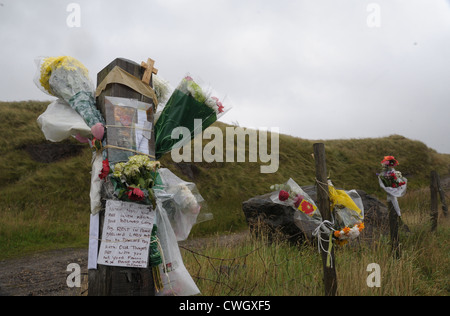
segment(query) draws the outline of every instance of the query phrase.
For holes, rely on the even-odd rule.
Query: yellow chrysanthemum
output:
[[[80,62],[74,58],[69,56],[60,56],[58,57],[49,57],[44,59],[41,65],[41,69],[40,83],[45,90],[52,95],[54,95],[51,89],[49,81],[53,71],[58,68],[61,67],[69,71],[81,71],[84,76],[88,77],[88,71],[86,67]]]

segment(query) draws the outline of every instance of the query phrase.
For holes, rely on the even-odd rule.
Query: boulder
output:
[[[243,211],[251,231],[256,233],[263,227],[267,229],[268,234],[271,239],[276,235],[280,234],[284,236],[291,242],[296,243],[305,241],[313,238],[312,233],[316,229],[317,225],[312,222],[295,220],[294,217],[295,210],[291,207],[278,204],[272,202],[271,197],[274,192],[255,197],[243,203]],[[372,237],[374,233],[381,232],[385,234],[389,234],[389,223],[387,206],[376,198],[361,190],[357,190],[363,202],[365,216],[364,220],[365,228],[360,238],[368,238]],[[317,203],[316,186],[303,186],[302,189]]]

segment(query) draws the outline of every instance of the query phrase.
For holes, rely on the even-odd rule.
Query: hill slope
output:
[[[89,221],[89,196],[91,152],[87,145],[80,145],[71,139],[61,144],[52,144],[46,141],[36,122],[37,117],[44,111],[49,102],[31,102],[0,102],[0,114],[2,118],[0,125],[0,228],[0,259],[42,249],[83,246],[87,245]],[[161,160],[164,165],[185,180],[195,182],[208,204],[208,212],[214,213],[214,220],[196,226],[191,235],[202,235],[243,229],[246,225],[241,208],[242,202],[254,196],[269,192],[272,184],[285,182],[291,177],[301,185],[313,184],[315,176],[312,147],[315,142],[280,134],[279,141],[279,170],[272,174],[260,174],[261,162],[250,163],[247,150],[245,163],[226,162],[174,164],[169,153]],[[385,155],[394,155],[401,163],[398,169],[408,178],[410,189],[428,186],[430,170],[436,169],[441,175],[450,174],[450,155],[439,154],[422,143],[396,135],[384,138],[322,141],[326,144],[328,170],[334,185],[348,189],[357,188],[377,195],[383,199],[385,195],[379,188],[375,174],[379,171],[380,162]],[[219,122],[214,125],[225,132],[227,125]],[[205,146],[210,140],[203,140]]]

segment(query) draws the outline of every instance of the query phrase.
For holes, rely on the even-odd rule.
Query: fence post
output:
[[[329,193],[327,181],[327,173],[325,149],[325,145],[322,143],[317,143],[313,145],[314,151],[316,175],[316,182],[318,206],[323,221],[327,220],[332,222],[330,206]],[[337,281],[335,265],[336,265],[334,254],[334,248],[331,248],[331,254],[330,252],[332,266],[327,266],[327,261],[328,253],[321,249],[322,262],[323,264],[324,277],[325,295],[328,296],[336,296],[337,292]],[[324,249],[329,249],[329,241],[330,235],[323,233],[317,238],[322,238],[322,244]]]
[[[438,175],[436,171],[432,171],[431,174],[430,192],[431,194],[431,211],[430,215],[431,219],[431,231],[433,232],[437,230],[438,220]]]
[[[101,265],[99,264],[96,270],[89,270],[88,277],[88,296],[155,296],[155,289],[151,267],[145,269],[129,268]],[[152,104],[152,110],[147,112],[147,119],[152,123],[155,110],[154,100],[139,93],[126,85],[117,83],[110,83],[97,98],[97,106],[105,118],[114,113],[107,113],[105,106],[105,97],[109,96],[133,99]],[[97,74],[97,79],[98,85],[102,82],[111,71],[117,66],[121,68],[133,76],[139,79],[144,76],[145,84],[152,86],[151,77],[148,73],[155,70],[146,67],[142,66],[132,61],[120,58],[117,58]],[[149,154],[155,155],[155,141],[154,132],[152,132],[152,136],[149,142]],[[100,214],[100,229],[99,236],[102,236],[102,231],[104,219],[104,210]]]
[[[391,201],[389,201],[388,204],[389,221],[390,229],[390,233],[391,247],[393,255],[398,259],[400,258],[399,237],[398,230],[399,232],[399,217]]]
[[[446,203],[445,194],[445,193],[441,185],[439,174],[437,174],[438,187],[440,198],[442,205],[442,210],[445,217],[449,216],[448,215],[448,207]]]

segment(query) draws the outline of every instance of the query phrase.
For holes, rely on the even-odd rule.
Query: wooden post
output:
[[[155,296],[155,289],[153,280],[152,267],[146,269],[128,268],[99,265],[97,270],[89,270],[88,280],[88,296]],[[104,91],[97,97],[97,106],[106,118],[105,99],[106,96],[120,97],[139,100],[153,105],[151,110],[147,112],[147,117],[148,121],[153,122],[153,116],[155,112],[155,108],[153,100],[122,84],[113,83],[108,85]],[[99,85],[103,80],[115,66],[118,66],[130,74],[141,79],[146,69],[145,69],[138,64],[129,60],[118,58],[111,63],[98,73],[97,80]],[[149,141],[149,154],[155,155],[155,141],[154,132],[152,132],[152,137]],[[104,211],[100,213],[100,229],[99,236],[102,236],[102,231],[104,220]]]
[[[448,215],[448,207],[446,203],[445,194],[445,193],[441,185],[439,174],[437,174],[437,181],[440,198],[442,204],[442,208],[443,214],[446,218]]]
[[[431,231],[433,232],[437,230],[438,220],[438,175],[436,171],[432,171],[431,174],[430,192],[431,194]]]
[[[396,211],[395,210],[394,205],[389,200],[388,204],[389,220],[390,230],[390,234],[391,246],[392,252],[395,258],[399,259],[400,258],[399,237],[398,233],[399,229],[399,217]]]
[[[329,193],[327,179],[327,172],[325,151],[325,147],[323,143],[318,143],[313,145],[314,149],[316,175],[316,182],[318,206],[323,221],[326,220],[332,222],[330,206]],[[335,268],[336,264],[334,256],[334,248],[331,248],[331,254],[330,252],[332,266],[327,266],[328,253],[321,249],[321,253],[323,265],[325,293],[326,296],[336,296],[337,292],[337,280]],[[324,249],[329,249],[329,241],[330,235],[323,232],[319,238],[322,238],[322,245]]]

